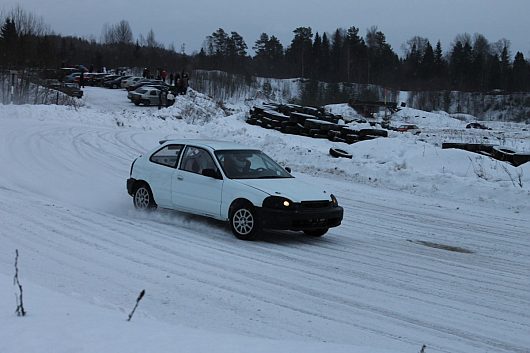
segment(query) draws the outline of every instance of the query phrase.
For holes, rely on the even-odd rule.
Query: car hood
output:
[[[295,178],[277,178],[273,179],[233,179],[237,182],[267,193],[271,195],[280,196],[287,198],[294,202],[325,200],[330,200],[330,193],[312,184],[306,183]]]

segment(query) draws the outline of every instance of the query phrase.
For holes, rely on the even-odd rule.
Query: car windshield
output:
[[[285,178],[292,178],[292,176],[283,168],[264,153],[258,150],[221,150],[214,153],[221,166],[226,176],[231,179],[262,179]]]

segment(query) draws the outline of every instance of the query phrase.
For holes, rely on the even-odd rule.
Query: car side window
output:
[[[180,169],[197,174],[202,174],[203,169],[212,169],[218,172],[218,169],[213,159],[209,153],[205,150],[201,148],[190,146],[188,146],[185,151],[182,160]]]
[[[181,145],[167,145],[153,154],[150,158],[150,161],[154,163],[163,165],[168,167],[175,168],[177,165],[181,151],[183,146]]]

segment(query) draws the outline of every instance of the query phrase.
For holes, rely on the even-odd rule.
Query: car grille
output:
[[[310,209],[314,209],[330,207],[332,204],[332,202],[330,201],[323,200],[321,201],[302,201],[301,204],[301,208]]]

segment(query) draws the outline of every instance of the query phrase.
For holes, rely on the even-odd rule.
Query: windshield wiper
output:
[[[260,176],[256,178],[259,179],[267,179],[271,178],[269,179],[282,178],[287,178],[289,177],[281,176]]]

